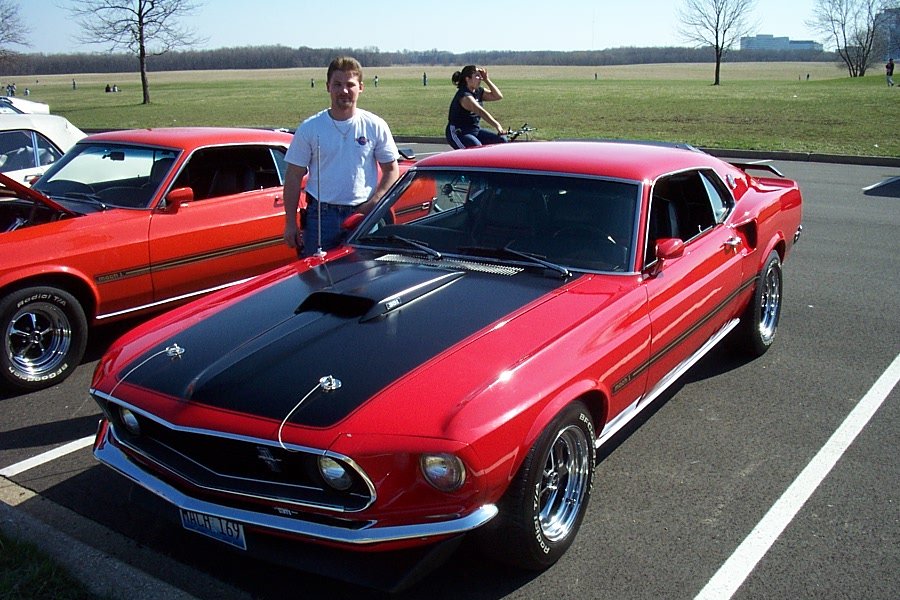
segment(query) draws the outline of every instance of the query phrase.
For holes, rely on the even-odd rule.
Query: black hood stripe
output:
[[[527,271],[505,276],[426,265],[385,263],[361,258],[358,253],[267,287],[186,329],[121,369],[122,374],[147,360],[127,377],[129,382],[167,394],[224,409],[280,420],[325,376],[333,376],[343,384],[336,391],[313,393],[293,415],[290,422],[319,427],[331,426],[390,383],[469,336],[566,283],[562,280]],[[186,350],[179,358],[148,358],[175,343]],[[422,390],[423,400],[440,390]]]

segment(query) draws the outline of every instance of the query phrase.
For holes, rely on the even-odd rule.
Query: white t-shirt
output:
[[[287,162],[307,169],[309,173],[305,189],[322,203],[346,205],[356,205],[367,201],[378,182],[378,163],[388,163],[398,159],[399,154],[388,125],[385,121],[373,113],[357,108],[353,117],[345,121],[334,121],[326,109],[308,118],[299,125],[286,155]]]

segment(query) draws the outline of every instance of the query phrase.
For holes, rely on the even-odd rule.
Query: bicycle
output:
[[[510,129],[506,134],[507,139],[511,142],[517,140],[520,136],[524,136],[523,141],[530,141],[532,132],[536,131],[537,128],[530,126],[525,122],[522,126],[516,129]]]

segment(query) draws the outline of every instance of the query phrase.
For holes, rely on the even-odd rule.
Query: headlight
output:
[[[433,455],[423,455],[420,460],[420,466],[423,474],[428,482],[437,489],[444,492],[452,492],[458,490],[465,481],[466,473],[464,465],[459,458],[451,454],[435,454]]]
[[[352,486],[353,480],[350,473],[344,465],[337,461],[327,456],[320,456],[318,459],[318,466],[320,474],[327,484],[339,491],[346,491]]]
[[[120,419],[128,433],[134,436],[140,435],[141,429],[137,416],[130,410],[126,408],[120,408],[119,413]]]

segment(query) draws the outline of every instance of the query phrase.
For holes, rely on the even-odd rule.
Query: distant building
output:
[[[885,38],[886,47],[884,59],[900,57],[900,9],[896,8],[886,9],[878,15],[881,30]]]
[[[784,51],[823,51],[823,44],[809,40],[791,40],[787,37],[777,37],[767,34],[760,34],[753,36],[745,36],[740,39],[740,50],[761,50]]]

